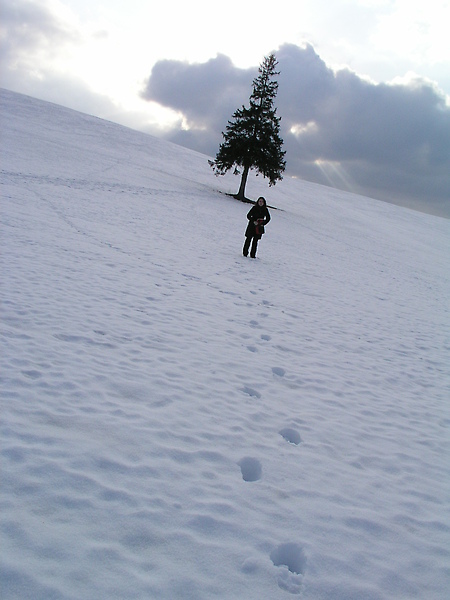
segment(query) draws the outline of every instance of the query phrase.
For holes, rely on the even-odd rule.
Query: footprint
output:
[[[21,371],[23,375],[31,379],[38,379],[42,377],[42,373],[40,371],[36,370],[24,370],[22,371]]]
[[[261,334],[261,339],[265,341],[269,341],[271,340],[271,336],[267,335],[268,334],[263,334],[262,336]]]
[[[281,430],[280,429],[279,433],[284,439],[290,443],[297,445],[301,443],[301,437],[298,431],[294,429],[290,428],[285,428]]]
[[[283,368],[277,367],[273,367],[272,370],[273,374],[279,377],[284,377],[285,373],[285,371]]]
[[[299,544],[293,543],[284,543],[273,549],[270,555],[271,560],[275,566],[286,566],[291,573],[304,575],[306,568],[306,557],[302,548]]]
[[[240,466],[243,479],[247,482],[251,482],[258,481],[262,476],[262,466],[259,460],[254,458],[248,457],[243,457],[237,464]]]
[[[261,398],[261,394],[256,390],[250,387],[246,386],[243,388],[241,388],[241,391],[250,396],[253,397],[260,399]]]
[[[272,550],[270,557],[274,565],[281,568],[278,579],[278,583],[279,587],[292,594],[300,594],[303,586],[303,577],[305,573],[307,560],[302,547],[295,543],[286,543],[278,546]]]
[[[247,349],[251,352],[256,353],[258,351],[257,347],[253,346],[247,346]]]

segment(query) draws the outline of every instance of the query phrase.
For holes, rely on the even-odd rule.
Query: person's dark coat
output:
[[[261,237],[264,232],[264,226],[271,220],[270,214],[266,205],[261,206],[256,203],[250,210],[247,215],[247,218],[249,221],[245,234],[245,238],[246,237],[261,239]],[[257,221],[261,219],[263,219],[263,223],[258,227],[258,232],[255,223]]]

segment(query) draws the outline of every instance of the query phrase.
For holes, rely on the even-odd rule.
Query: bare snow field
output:
[[[2,334],[1,595],[3,600],[209,600],[214,598],[234,600],[448,600],[450,587],[449,375],[450,221],[290,178],[269,189],[262,178],[251,178],[247,192],[255,198],[262,193],[275,208],[255,260],[241,256],[248,207],[224,194],[238,190],[236,177],[215,178],[204,156],[114,124],[4,90],[1,94],[1,330]]]

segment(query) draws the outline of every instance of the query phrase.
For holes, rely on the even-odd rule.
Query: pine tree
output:
[[[253,82],[253,91],[249,100],[249,108],[243,106],[234,113],[226,128],[226,133],[222,132],[224,140],[220,146],[214,161],[209,162],[217,175],[223,175],[235,165],[234,174],[240,174],[242,168],[242,176],[239,190],[235,197],[241,200],[245,200],[245,189],[249,171],[253,168],[269,180],[269,186],[275,185],[277,181],[282,179],[282,173],[285,168],[284,152],[282,148],[283,142],[279,135],[281,118],[276,116],[276,109],[273,105],[278,89],[278,84],[274,78],[280,73],[276,71],[277,62],[274,53],[265,58],[259,69],[259,75]]]

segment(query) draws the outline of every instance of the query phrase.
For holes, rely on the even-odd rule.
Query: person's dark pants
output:
[[[246,237],[243,249],[243,252],[244,256],[248,256],[249,249],[251,244],[250,256],[255,259],[257,248],[258,242],[260,238],[257,236],[253,236],[255,237]]]

